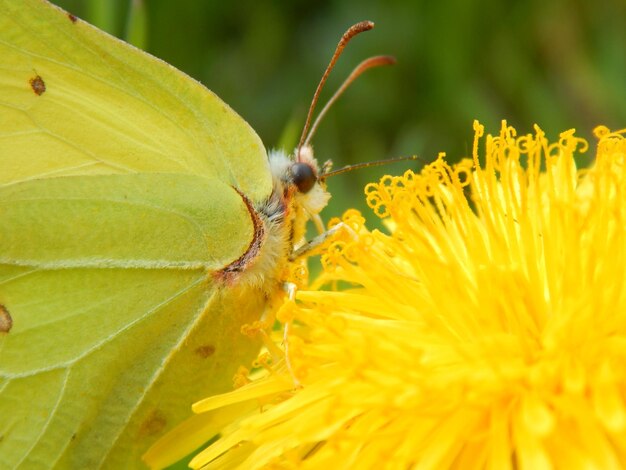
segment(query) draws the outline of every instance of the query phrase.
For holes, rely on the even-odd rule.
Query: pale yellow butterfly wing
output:
[[[238,189],[254,203],[270,195],[271,179],[264,147],[248,125],[213,94],[184,74],[39,0],[0,0],[0,303],[13,322],[8,332],[0,332],[0,468],[134,468],[141,454],[154,439],[189,414],[190,403],[210,392],[228,389],[234,369],[253,355],[259,345],[240,334],[240,325],[259,318],[267,302],[262,290],[243,286],[224,287],[214,281],[214,273],[240,257],[252,241],[254,229],[250,212]]]

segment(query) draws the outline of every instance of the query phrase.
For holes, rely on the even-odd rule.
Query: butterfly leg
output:
[[[290,319],[284,322],[283,337],[283,343],[285,363],[287,370],[293,382],[295,388],[300,388],[302,385],[295,375],[290,359],[289,336],[292,324],[292,320]],[[286,282],[283,287],[287,293],[287,302],[295,302],[295,299],[297,288],[296,284],[290,282]]]
[[[294,261],[300,258],[312,255],[315,250],[326,242],[331,237],[340,231],[345,231],[356,239],[356,234],[350,226],[342,222],[327,230],[322,232],[317,236],[304,244],[293,252],[290,257],[290,261]],[[295,389],[302,386],[300,382],[295,375],[290,357],[290,349],[289,336],[293,320],[289,319],[284,322],[283,337],[283,343],[285,362],[287,370],[292,379]],[[289,282],[285,282],[283,288],[287,294],[287,302],[295,302],[297,288],[296,284]]]
[[[290,256],[290,261],[293,261],[299,258],[312,255],[315,250],[326,242],[331,237],[339,231],[345,231],[351,235],[352,237],[356,239],[356,233],[352,228],[343,222],[340,222],[331,228],[323,232],[319,235],[308,241],[294,251]]]

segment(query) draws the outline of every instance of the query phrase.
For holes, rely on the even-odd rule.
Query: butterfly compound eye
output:
[[[291,171],[292,175],[292,180],[298,189],[300,193],[307,193],[314,186],[317,181],[317,177],[313,169],[310,165],[301,162],[297,162],[292,165]]]

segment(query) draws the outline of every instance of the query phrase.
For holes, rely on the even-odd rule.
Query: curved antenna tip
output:
[[[374,23],[372,21],[366,20],[353,25],[343,34],[327,67],[318,85],[313,97],[301,136],[296,152],[296,158],[299,162],[299,156],[301,147],[303,146],[311,124],[312,115],[321,91],[331,71],[346,45],[353,37],[363,32],[370,30],[374,27]]]

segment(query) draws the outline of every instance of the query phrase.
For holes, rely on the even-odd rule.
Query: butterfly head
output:
[[[289,158],[283,151],[274,151],[270,153],[270,165],[274,179],[274,185],[281,188],[282,195],[285,200],[292,201],[296,211],[302,211],[306,219],[315,219],[317,215],[327,204],[330,197],[324,182],[320,177],[320,169],[311,147],[307,145],[300,148],[294,158]]]

